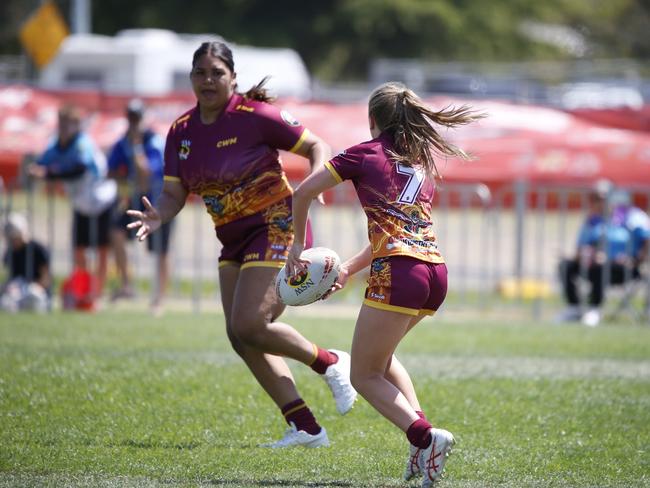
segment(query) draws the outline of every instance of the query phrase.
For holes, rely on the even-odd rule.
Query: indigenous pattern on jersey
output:
[[[252,215],[290,195],[292,191],[280,164],[278,150],[297,151],[310,132],[287,113],[268,103],[245,99],[242,95],[234,94],[219,118],[213,124],[202,124],[198,106],[188,111],[173,123],[168,133],[165,151],[165,180],[178,181],[190,192],[200,195],[216,227],[241,218]]]
[[[236,220],[216,228],[217,237],[223,245],[219,261],[221,266],[235,264],[243,269],[249,267],[268,267],[281,268],[286,261],[290,247],[293,243],[293,220],[291,215],[292,197],[290,196],[253,215]],[[305,248],[310,248],[313,242],[311,226],[308,220]]]
[[[216,233],[223,246],[219,260],[221,266],[227,264],[237,264],[244,268],[250,266],[282,267],[286,261],[289,249],[293,242],[293,222],[291,216],[291,196],[272,204],[262,211],[250,216],[236,220],[222,226],[217,227]]]
[[[368,234],[374,258],[398,255],[411,256],[421,260],[433,263],[443,263],[444,259],[438,250],[431,222],[431,205],[434,189],[434,185],[430,178],[425,177],[420,170],[406,165],[393,163],[387,151],[393,148],[390,135],[382,133],[378,138],[353,146],[326,163],[327,167],[338,182],[348,179],[353,182],[360,202],[368,218]]]
[[[389,259],[385,256],[380,258],[373,259],[370,269],[370,274],[368,280],[368,287],[366,291],[366,298],[378,301],[384,303],[390,303],[391,275],[391,268]]]

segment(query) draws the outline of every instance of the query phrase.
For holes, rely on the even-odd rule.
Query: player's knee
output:
[[[267,336],[266,325],[263,321],[253,318],[248,319],[243,318],[234,324],[234,333],[238,341],[243,344],[250,347],[261,348],[265,345]]]
[[[373,376],[378,376],[364,368],[354,367],[354,364],[350,372],[350,380],[352,385],[356,390],[362,394],[365,391]]]
[[[227,328],[227,335],[230,342],[232,348],[237,354],[241,356],[244,350],[244,345],[234,332],[229,325]]]

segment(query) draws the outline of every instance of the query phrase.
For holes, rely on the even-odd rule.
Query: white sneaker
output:
[[[419,455],[421,450],[420,448],[409,443],[410,446],[409,457],[407,461],[405,471],[403,477],[404,481],[408,481],[421,473],[419,462]]]
[[[321,430],[318,434],[312,435],[302,430],[298,431],[294,423],[292,421],[289,428],[287,429],[283,438],[275,442],[262,444],[258,447],[273,448],[283,448],[299,446],[308,448],[329,447],[330,443],[325,428],[321,426]]]
[[[418,463],[423,475],[422,488],[430,488],[442,477],[445,464],[455,442],[453,435],[448,431],[441,429],[431,429],[432,441],[428,448],[420,450]]]
[[[579,321],[582,316],[582,311],[580,306],[576,305],[570,305],[559,314],[556,319],[557,322],[562,322]]]
[[[342,415],[346,414],[352,407],[357,397],[357,393],[350,381],[350,365],[351,361],[350,356],[347,352],[331,349],[330,352],[335,354],[339,357],[337,363],[330,365],[326,370],[325,374],[321,375],[329,387],[335,399],[337,411]]]
[[[597,308],[591,308],[583,315],[581,320],[582,324],[591,327],[595,327],[599,325],[601,318],[600,310]]]

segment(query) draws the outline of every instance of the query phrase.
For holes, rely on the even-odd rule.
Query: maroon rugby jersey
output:
[[[206,124],[201,123],[198,105],[173,122],[168,133],[165,150],[165,180],[181,182],[188,191],[201,196],[216,227],[237,219],[254,214],[291,194],[292,190],[280,165],[278,149],[297,151],[310,132],[288,113],[268,103],[246,99],[241,94],[234,94],[222,114],[214,123]]]
[[[427,262],[442,263],[444,259],[437,248],[431,221],[431,205],[435,184],[418,169],[391,161],[387,150],[393,149],[392,138],[383,132],[378,138],[353,146],[326,163],[328,169],[339,182],[348,179],[352,181],[356,189],[358,197],[368,219],[368,232],[373,258],[395,255],[408,255]]]

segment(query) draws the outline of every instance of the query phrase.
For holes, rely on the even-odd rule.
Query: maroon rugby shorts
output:
[[[219,260],[219,265],[238,265],[243,269],[247,267],[270,267],[281,268],[286,261],[289,250],[293,242],[293,222],[291,214],[291,196],[273,204],[256,214],[238,219],[216,228],[216,234],[223,246]],[[308,220],[307,231],[306,248],[311,247],[313,241],[311,226]]]
[[[398,256],[375,258],[372,262],[364,303],[371,307],[399,312],[414,316],[423,315],[432,315],[441,305],[446,297],[447,289],[447,269],[445,263],[430,263],[408,256]]]

